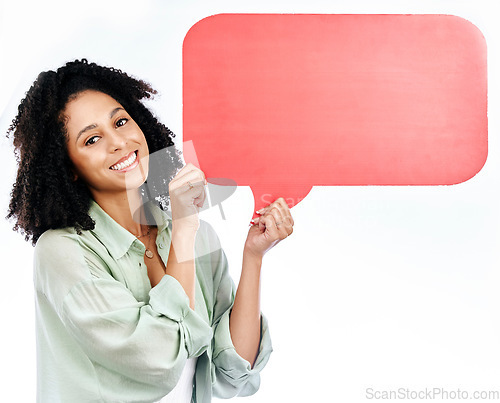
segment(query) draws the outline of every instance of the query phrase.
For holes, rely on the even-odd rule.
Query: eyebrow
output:
[[[85,133],[98,127],[98,125],[94,123],[87,126],[80,131],[77,136],[76,139],[75,143],[78,142],[79,137]],[[111,111],[109,115],[109,119],[112,119],[117,112],[121,110],[123,110],[125,109],[121,107],[117,107]]]
[[[110,119],[113,118],[113,117],[118,111],[123,110],[125,109],[121,107],[118,107],[114,109],[110,112],[109,117]]]

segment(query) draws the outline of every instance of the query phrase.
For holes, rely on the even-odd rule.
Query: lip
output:
[[[129,153],[117,161],[109,167],[110,170],[114,172],[127,172],[135,168],[139,163],[138,150],[136,150]],[[129,159],[134,153],[136,154],[136,158],[134,162],[130,165],[122,169],[112,169],[112,167],[120,163],[122,163]]]

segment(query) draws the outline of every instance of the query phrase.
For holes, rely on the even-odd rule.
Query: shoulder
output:
[[[69,253],[74,252],[75,248],[78,248],[79,243],[79,236],[74,228],[65,228],[63,229],[52,229],[44,232],[37,241],[34,249],[35,259],[44,259],[51,256],[58,255],[63,255]]]
[[[80,256],[84,257],[95,253],[94,249],[98,248],[101,244],[91,230],[84,230],[77,232],[74,228],[68,227],[69,228],[47,230],[41,235],[36,244],[34,250],[35,258],[55,260],[55,258],[62,259],[70,259],[73,261]]]
[[[92,233],[92,231],[84,230],[79,233],[73,228],[65,228],[48,230],[41,235],[36,244],[34,250],[34,274],[35,286],[42,289],[49,285],[60,284],[73,285],[81,281],[84,281],[96,276],[97,272],[105,272],[105,266],[102,262],[101,256],[107,252],[105,248]]]
[[[82,231],[79,235],[74,228],[65,228],[63,229],[53,229],[45,231],[40,237],[37,242],[34,249],[35,263],[39,261],[43,262],[46,260],[54,261],[56,259],[70,259],[73,261],[84,253],[85,238],[89,237],[89,231]]]
[[[50,229],[44,232],[40,237],[37,242],[40,241],[44,242],[42,241],[45,239],[49,239],[59,237],[63,237],[67,236],[78,235],[76,229],[72,227],[65,227],[67,228],[51,229]]]
[[[43,293],[53,303],[55,307],[59,307],[61,302],[64,297],[74,285],[92,278],[87,262],[81,240],[82,236],[78,234],[74,229],[70,228],[50,230],[43,233],[36,243],[34,253],[34,283],[36,290]]]

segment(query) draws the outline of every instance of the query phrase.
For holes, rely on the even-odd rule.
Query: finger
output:
[[[201,169],[191,163],[188,163],[180,169],[177,173],[176,176],[178,175],[181,176],[188,172],[195,171],[201,171]]]
[[[179,170],[174,177],[174,180],[177,180],[185,175],[190,172],[200,170],[196,166],[191,163],[188,163]]]
[[[276,220],[275,218],[276,223],[277,231],[278,229],[279,237],[280,239],[284,239],[290,235],[293,231],[293,227],[285,222],[281,217],[281,220]]]
[[[262,215],[267,213],[274,208],[276,208],[280,211],[282,219],[277,221],[282,221],[286,223],[286,225],[292,226],[294,225],[294,221],[291,214],[289,207],[284,198],[278,198],[277,200],[265,207],[257,211],[256,213]]]
[[[184,187],[186,188],[188,183],[195,184],[205,185],[206,180],[202,173],[197,171],[191,171],[186,173],[181,177],[176,177],[170,181],[169,186],[170,190],[173,190]]]
[[[259,214],[264,214],[269,211],[273,208],[278,208],[284,215],[284,213],[288,207],[286,203],[283,198],[280,198],[261,209],[256,212]]]
[[[260,217],[256,217],[250,220],[250,225],[258,225],[259,223],[259,221]]]
[[[194,188],[200,190],[205,189],[205,185],[203,181],[202,181],[198,179],[194,178],[191,180],[186,180],[185,183],[180,184],[180,185],[177,189],[181,192],[192,192]]]
[[[276,224],[276,220],[272,214],[267,214],[265,215],[260,217],[259,222],[259,229],[266,232],[271,239],[275,240],[280,238],[278,227]]]
[[[200,208],[202,208],[204,205],[206,198],[206,190],[204,185],[202,186],[201,187],[201,193],[196,197],[195,197],[193,201],[196,206]]]
[[[269,229],[269,234],[274,238],[272,239],[277,239],[281,240],[287,238],[293,231],[292,226],[284,222],[281,213],[277,207],[273,207],[270,211],[268,211],[265,215],[260,217],[261,220],[266,218],[266,229]],[[272,229],[273,225],[275,228],[275,230]],[[268,219],[272,217],[272,220]],[[275,225],[269,223],[271,222]]]
[[[206,184],[206,179],[204,173],[193,165],[189,166],[186,166],[170,181],[169,186],[169,190],[174,190],[179,188],[183,186],[189,188],[188,181],[192,184],[199,182],[204,185]]]
[[[185,185],[189,187],[185,191],[182,197],[189,197],[197,207],[203,207],[206,197],[206,191],[205,187],[202,182],[197,182],[193,184],[189,182]]]
[[[205,185],[201,181],[195,182],[188,181],[180,187],[170,187],[169,185],[169,190],[170,196],[179,199],[186,201],[191,200],[198,199],[202,198],[204,200],[206,192]]]
[[[206,198],[206,189],[203,183],[199,181],[191,183],[190,181],[178,188],[171,189],[169,190],[172,202],[177,199],[181,204],[186,206],[193,205],[199,208],[203,208]]]
[[[283,218],[280,209],[276,206],[273,207],[264,214],[267,215],[272,215],[277,226],[282,225],[283,223]]]
[[[279,235],[280,239],[284,239],[293,233],[293,226],[290,220],[283,216],[282,211],[288,212],[288,209],[278,206],[280,205],[275,205],[267,214],[271,214],[274,218]],[[291,219],[291,215],[287,216]]]
[[[263,219],[271,215],[274,219],[275,226],[277,222],[277,225],[281,224],[283,220],[282,221],[281,215],[278,209],[278,208],[273,206],[273,203],[263,208],[256,212],[259,214],[260,222],[265,223],[267,222]],[[262,225],[259,226],[262,228]]]
[[[203,181],[196,181],[195,180],[189,181],[189,180],[182,184],[179,183],[177,188],[175,185],[171,187],[169,185],[169,191],[171,195],[175,195],[176,197],[187,198],[185,197],[192,198],[197,198],[201,195],[205,195],[206,191],[206,188]]]
[[[292,226],[294,225],[294,221],[290,211],[289,207],[284,198],[280,197],[274,202],[278,208],[279,208],[283,218],[283,221],[288,225]]]

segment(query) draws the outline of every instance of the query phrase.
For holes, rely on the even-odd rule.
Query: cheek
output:
[[[148,142],[144,134],[140,130],[140,135],[141,141],[143,144],[143,151],[147,152],[149,155],[149,149]]]
[[[95,167],[96,163],[93,159],[87,156],[76,153],[69,153],[70,160],[72,165],[72,172],[85,181],[93,177],[96,171]]]

